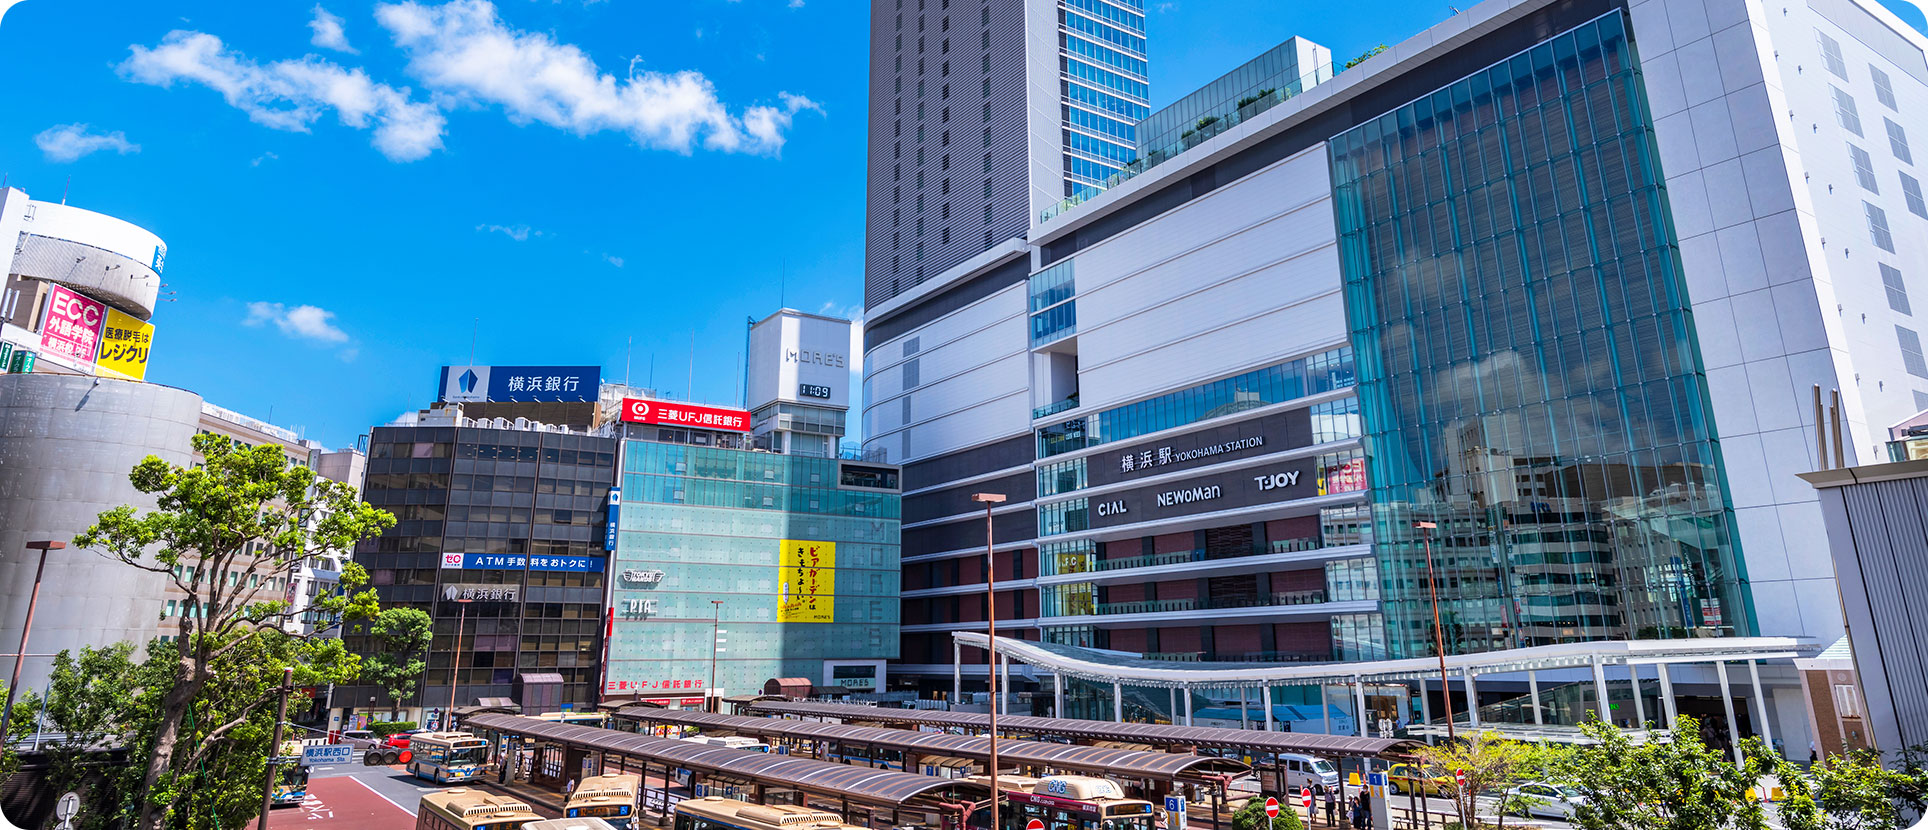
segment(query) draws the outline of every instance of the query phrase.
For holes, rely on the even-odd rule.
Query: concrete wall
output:
[[[0,375],[0,651],[12,653],[19,641],[38,556],[23,547],[30,540],[68,540],[91,525],[100,512],[124,504],[151,510],[154,501],[137,493],[127,479],[132,466],[151,453],[177,465],[190,463],[190,441],[200,417],[200,396],[187,391],[151,384],[51,374]],[[157,635],[164,577],[121,564],[95,552],[71,549],[50,553],[28,654],[44,654],[125,640],[143,643]],[[42,688],[51,660],[29,658],[23,672],[23,687]],[[12,665],[0,657],[0,668]]]

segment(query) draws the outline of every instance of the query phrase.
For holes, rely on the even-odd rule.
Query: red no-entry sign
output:
[[[1465,770],[1455,770],[1455,777],[1457,785],[1462,788],[1466,787],[1467,778]]]
[[[1309,787],[1302,787],[1301,800],[1301,805],[1303,808],[1310,809],[1313,803],[1313,796]]]
[[[1280,813],[1280,807],[1279,803],[1275,797],[1268,797],[1265,802],[1265,812],[1268,818],[1274,818]]]
[[[1026,825],[1026,830],[1043,830],[1045,824],[1039,819],[1033,818],[1028,821]]]

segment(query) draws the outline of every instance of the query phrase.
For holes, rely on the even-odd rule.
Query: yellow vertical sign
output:
[[[107,311],[94,370],[99,376],[143,380],[148,364],[154,326],[110,307]]]
[[[834,617],[835,572],[836,546],[834,542],[795,540],[780,540],[778,602],[777,621],[781,623],[831,623]]]

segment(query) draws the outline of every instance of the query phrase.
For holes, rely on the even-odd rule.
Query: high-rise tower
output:
[[[1024,235],[1035,216],[1081,188],[1102,188],[1107,178],[1134,158],[1135,124],[1149,114],[1143,0],[881,0],[873,5],[867,219],[866,306],[880,304],[1004,241]]]

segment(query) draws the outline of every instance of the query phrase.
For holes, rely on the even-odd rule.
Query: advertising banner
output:
[[[604,559],[600,557],[505,554],[465,553],[461,554],[444,554],[442,568],[460,567],[466,569],[598,572],[603,570]],[[453,564],[455,556],[461,556],[460,564]]]
[[[79,363],[92,363],[95,358],[108,308],[103,304],[85,297],[63,286],[54,285],[50,291],[47,311],[42,322],[41,337],[41,350]]]
[[[141,321],[116,309],[108,308],[95,369],[97,375],[137,380],[143,380],[147,369],[154,328],[153,324]]]
[[[747,432],[751,429],[750,412],[743,410],[703,406],[657,400],[628,398],[624,402],[620,419],[626,422],[689,427],[702,429]]]
[[[795,540],[781,540],[779,563],[779,602],[777,622],[782,623],[831,623],[834,617],[836,546],[834,542]]]
[[[489,366],[459,365],[442,367],[438,385],[438,401],[470,403],[481,402],[596,402],[600,393],[600,366]]]

